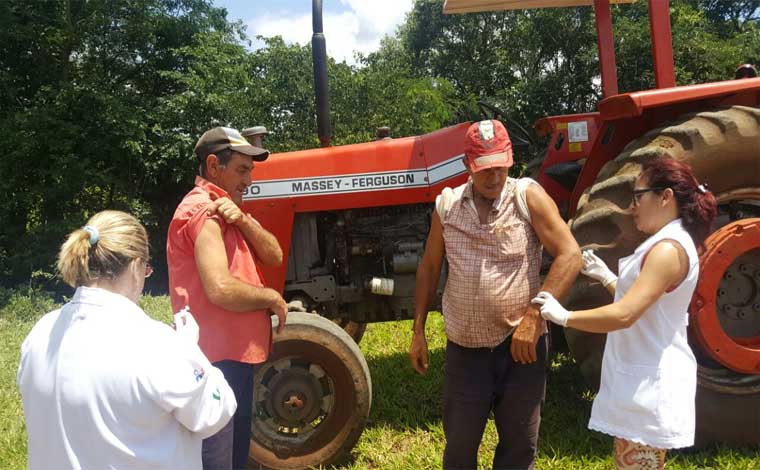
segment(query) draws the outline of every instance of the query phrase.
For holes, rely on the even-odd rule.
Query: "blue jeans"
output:
[[[251,433],[254,365],[230,360],[224,360],[212,364],[221,370],[224,376],[234,393],[237,403],[237,408],[232,420],[216,434],[202,441],[202,461],[204,470],[232,470],[245,469],[247,465]]]

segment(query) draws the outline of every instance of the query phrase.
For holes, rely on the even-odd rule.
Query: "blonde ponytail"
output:
[[[120,211],[107,210],[96,214],[87,222],[86,229],[78,229],[72,232],[62,246],[58,258],[58,269],[64,281],[73,287],[86,286],[98,279],[115,279],[124,271],[133,259],[149,260],[149,248],[146,230],[135,217]]]

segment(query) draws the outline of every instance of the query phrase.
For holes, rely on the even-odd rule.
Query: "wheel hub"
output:
[[[261,378],[255,389],[254,408],[256,412],[256,420],[261,430],[272,438],[295,438],[299,440],[306,440],[330,413],[332,406],[332,387],[329,379],[322,368],[315,364],[285,358],[268,365],[257,375]]]
[[[760,374],[760,247],[760,218],[735,221],[724,226],[712,234],[705,242],[705,250],[700,259],[700,280],[691,303],[691,328],[703,350],[712,358],[732,370],[746,374]]]

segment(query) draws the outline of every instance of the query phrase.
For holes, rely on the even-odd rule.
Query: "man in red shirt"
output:
[[[167,243],[170,295],[174,312],[189,306],[200,328],[199,346],[213,364],[223,372],[237,399],[238,408],[233,419],[221,432],[203,441],[203,466],[207,469],[245,468],[248,456],[253,390],[253,365],[264,362],[268,358],[271,342],[271,314],[277,314],[279,321],[278,332],[285,324],[288,307],[278,292],[265,286],[259,270],[260,264],[277,266],[281,264],[283,255],[278,240],[252,217],[240,209],[243,193],[250,184],[254,163],[266,160],[269,151],[250,145],[235,128],[215,127],[202,135],[195,147],[200,166],[194,189],[186,195],[176,210],[169,227]]]

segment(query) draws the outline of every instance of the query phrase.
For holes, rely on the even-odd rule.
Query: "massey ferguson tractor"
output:
[[[300,300],[307,312],[292,312],[283,333],[275,336],[271,360],[256,374],[250,457],[271,469],[303,468],[338,461],[358,440],[370,411],[372,395],[369,369],[357,345],[367,323],[412,318],[416,271],[430,225],[434,199],[444,187],[461,185],[468,178],[462,162],[464,133],[470,123],[462,123],[426,135],[331,147],[326,60],[320,0],[313,0],[313,48],[319,136],[322,148],[271,155],[265,165],[258,166],[244,198],[246,210],[277,236],[287,261],[282,267],[263,270],[268,284],[282,291],[286,300]],[[593,6],[595,12],[603,96],[596,113],[546,117],[535,123],[536,134],[551,138],[535,177],[558,204],[582,248],[592,248],[613,268],[645,238],[636,229],[629,212],[633,183],[642,163],[653,158],[673,158],[690,163],[701,181],[707,183],[719,201],[719,218],[701,256],[700,282],[691,303],[689,329],[692,348],[698,357],[697,442],[760,443],[760,107],[760,77],[680,87],[675,86],[668,0],[648,0],[656,89],[618,94],[610,3],[630,3],[635,0],[445,0],[444,13],[460,13],[527,8]],[[591,388],[597,387],[605,336],[565,330],[568,346]],[[596,307],[612,300],[600,285],[580,276],[567,301],[574,309]],[[443,272],[439,292],[446,281]]]

